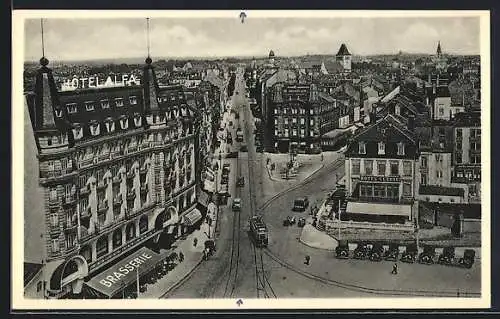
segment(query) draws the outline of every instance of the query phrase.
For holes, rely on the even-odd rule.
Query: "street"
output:
[[[448,297],[473,295],[480,290],[480,261],[470,269],[414,264],[400,264],[400,275],[390,275],[392,263],[336,259],[333,252],[311,248],[299,242],[301,229],[295,225],[286,227],[281,224],[288,215],[308,218],[309,209],[302,213],[291,212],[294,198],[307,195],[311,205],[318,205],[344,173],[344,167],[342,159],[327,163],[309,178],[289,190],[270,200],[273,194],[267,194],[264,188],[263,178],[268,178],[267,173],[263,174],[262,155],[256,153],[253,135],[253,120],[245,93],[245,85],[240,71],[236,78],[235,90],[231,105],[239,114],[239,120],[234,120],[231,134],[235,136],[234,132],[239,125],[243,129],[248,152],[239,152],[238,159],[224,159],[232,164],[228,187],[231,195],[227,206],[221,206],[219,230],[216,254],[199,266],[194,273],[175,289],[165,294],[165,298],[282,298],[389,296],[444,296]],[[248,218],[256,213],[262,214],[269,231],[269,244],[267,248],[255,248],[248,235]],[[241,198],[242,208],[239,212],[231,211],[231,202],[236,197]],[[245,187],[236,187],[237,176],[244,176]],[[230,150],[239,150],[242,143],[234,142]],[[312,257],[309,265],[304,264],[305,255]]]

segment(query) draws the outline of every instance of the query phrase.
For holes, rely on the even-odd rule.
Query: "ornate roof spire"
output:
[[[152,60],[150,56],[150,31],[149,18],[146,18],[147,26],[147,57],[145,61],[149,66],[152,62]]]
[[[437,54],[439,57],[442,53],[441,44],[440,46],[440,41],[438,41],[437,52]]]
[[[46,67],[49,63],[49,61],[46,57],[45,59],[44,41],[44,34],[43,23],[43,19],[40,19],[41,29],[41,43],[42,53],[42,57],[40,60],[40,64],[44,67]]]

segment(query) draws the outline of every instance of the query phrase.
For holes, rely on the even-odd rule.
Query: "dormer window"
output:
[[[128,129],[128,118],[124,117],[125,118],[121,118],[120,121],[120,125],[121,129],[126,130],[124,129]]]
[[[100,124],[98,123],[92,123],[90,126],[90,131],[93,136],[96,136],[100,134]]]
[[[137,97],[135,96],[130,96],[129,99],[130,104],[132,105],[136,105],[137,103]]]
[[[90,101],[86,101],[88,102],[85,102],[86,111],[94,111],[94,102]]]
[[[81,139],[83,136],[83,129],[79,124],[72,129],[73,133],[74,139],[77,140]]]
[[[77,112],[77,104],[75,103],[68,103],[70,104],[66,104],[67,109],[69,114],[73,114]]]
[[[62,116],[62,110],[60,109],[55,109],[55,111],[56,117],[57,117],[61,118]]]
[[[385,143],[381,142],[379,142],[378,145],[378,154],[381,155],[385,155]]]
[[[105,99],[107,100],[101,100],[100,102],[102,110],[103,109],[109,109],[110,106],[109,101],[110,100]]]
[[[397,155],[405,155],[405,146],[403,142],[399,142],[401,143],[397,143]]]
[[[361,154],[366,154],[366,143],[364,142],[359,142],[358,147],[358,153]]]
[[[115,105],[118,107],[122,107],[123,105],[123,99],[121,98],[115,98]]]
[[[108,133],[110,133],[114,132],[115,128],[115,122],[110,119],[109,118],[106,122],[106,129]]]
[[[138,115],[134,117],[134,125],[137,127],[141,126],[142,122],[142,120],[141,116]]]

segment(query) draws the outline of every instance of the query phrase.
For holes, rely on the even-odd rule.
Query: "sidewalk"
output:
[[[147,285],[147,291],[139,295],[139,299],[156,299],[160,298],[179,283],[184,278],[190,274],[202,261],[203,256],[202,252],[204,248],[204,243],[208,238],[208,224],[205,222],[201,225],[200,230],[196,230],[185,238],[187,239],[180,239],[176,241],[173,248],[168,250],[163,250],[159,253],[163,256],[167,256],[174,252],[178,253],[182,251],[184,255],[184,260],[180,263],[177,259],[176,266],[163,277],[154,284]],[[211,239],[215,235],[213,234],[216,222],[215,220],[210,228]],[[193,245],[194,237],[199,240],[195,248]]]

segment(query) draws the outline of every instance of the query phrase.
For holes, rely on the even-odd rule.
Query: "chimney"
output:
[[[415,129],[415,117],[414,115],[410,115],[408,119],[408,130],[413,132]]]

